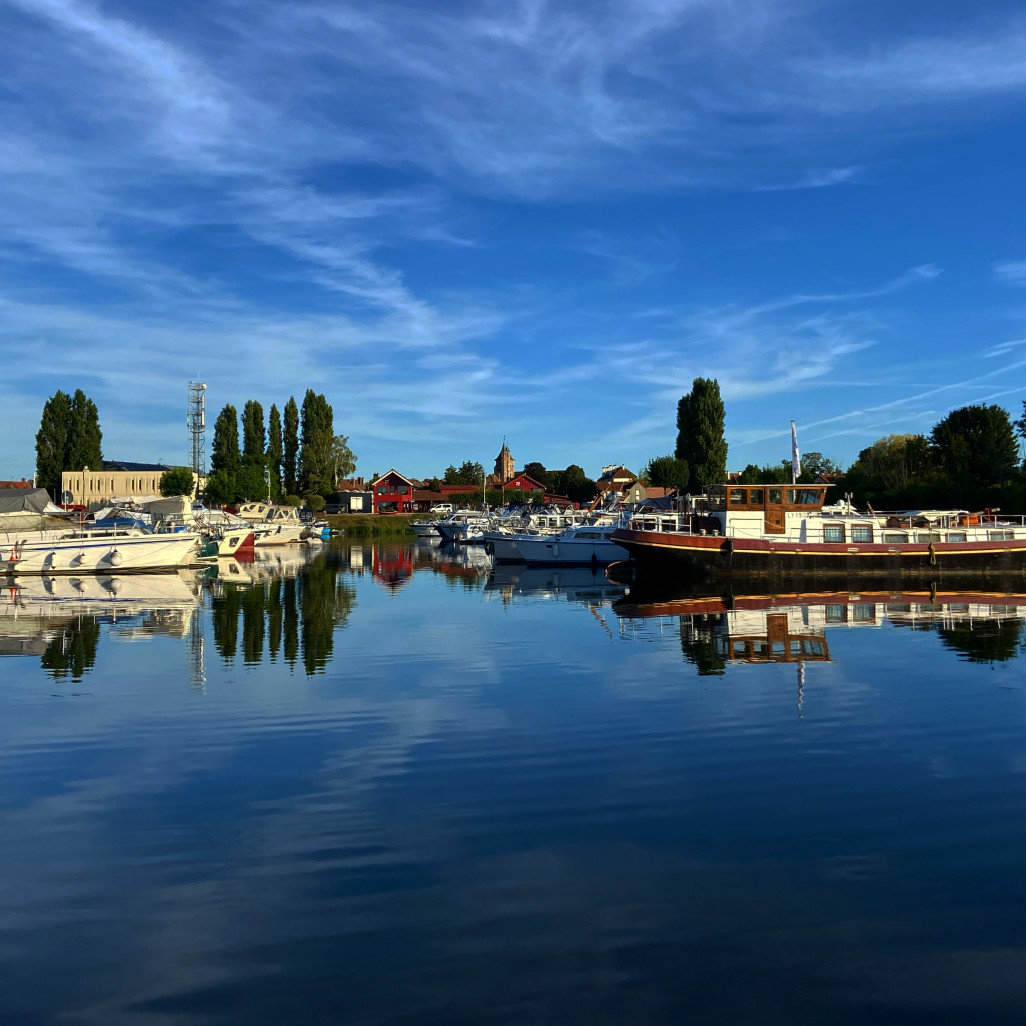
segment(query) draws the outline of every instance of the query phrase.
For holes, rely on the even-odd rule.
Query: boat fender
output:
[[[732,537],[728,537],[724,542],[722,546],[722,551],[727,555],[728,564],[732,565],[732,558],[734,546]]]
[[[108,560],[112,566],[117,566],[121,564],[123,560],[123,556],[118,549],[114,548],[109,551]]]
[[[929,561],[930,565],[937,565],[937,558],[934,544],[931,542],[929,545]]]

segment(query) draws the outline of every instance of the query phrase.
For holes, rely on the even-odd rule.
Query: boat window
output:
[[[845,532],[843,524],[836,523],[824,524],[824,542],[845,542]]]
[[[936,543],[942,541],[942,537],[940,533],[927,531],[916,531],[916,542],[925,544]]]
[[[823,642],[816,640],[803,640],[802,645],[803,654],[817,656],[823,656],[825,652],[825,647]]]
[[[789,505],[820,505],[823,493],[818,489],[789,489],[787,492],[787,500]]]
[[[988,532],[988,540],[1013,540],[1015,536],[1013,531],[1008,531],[992,530]]]
[[[768,493],[769,495],[769,503],[774,504],[780,504],[782,501],[782,489],[776,488],[771,488]]]
[[[963,543],[967,541],[967,532],[949,532],[947,535],[947,542],[958,542]]]
[[[825,607],[825,618],[828,623],[841,623],[845,621],[846,617],[846,610],[844,604],[827,604]]]
[[[902,532],[885,532],[883,536],[883,542],[891,544],[901,544],[909,542],[909,534]]]
[[[853,524],[851,527],[851,541],[855,543],[871,543],[873,540],[873,527],[869,524]]]
[[[759,506],[763,505],[764,499],[764,493],[762,488],[754,488],[749,490],[749,505],[754,505]]]
[[[741,488],[732,488],[728,490],[729,496],[729,501],[731,505],[740,505],[745,503],[745,490]]]
[[[875,620],[876,609],[875,604],[869,603],[856,603],[851,606],[852,620],[856,622],[867,622]]]

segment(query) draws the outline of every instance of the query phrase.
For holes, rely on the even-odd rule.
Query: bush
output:
[[[295,494],[290,494],[286,496],[284,501],[286,505],[297,508],[303,505],[303,499]]]
[[[305,497],[305,505],[313,513],[321,512],[325,506],[325,500],[323,496],[315,492],[308,492]]]

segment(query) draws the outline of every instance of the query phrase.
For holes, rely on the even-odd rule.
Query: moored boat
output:
[[[516,547],[525,563],[552,564],[607,564],[628,558],[628,551],[612,539],[614,524],[590,524],[570,525],[558,534],[533,536],[523,535],[514,536]]]
[[[194,563],[201,536],[191,532],[154,534],[135,528],[112,528],[103,530],[40,531],[0,534],[0,574],[16,575],[35,574],[41,575],[144,572],[176,569]]]
[[[294,507],[279,506],[261,501],[255,501],[242,504],[239,509],[238,518],[252,525],[255,535],[255,543],[257,547],[321,540],[320,530],[313,532],[311,525],[304,524]]]
[[[755,575],[786,578],[792,575],[848,575],[877,574],[934,578],[957,573],[1023,574],[1026,570],[1026,524],[1021,517],[1009,517],[996,511],[926,510],[893,513],[859,512],[845,502],[825,507],[826,485],[729,485],[710,488],[707,499],[696,512],[666,514],[646,513],[633,516],[613,533],[613,539],[629,552],[640,574],[651,577],[685,577]]]

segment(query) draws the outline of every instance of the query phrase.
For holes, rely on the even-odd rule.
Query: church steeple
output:
[[[514,461],[504,436],[502,448],[495,462],[494,475],[504,482],[512,478],[515,473],[515,468]]]

